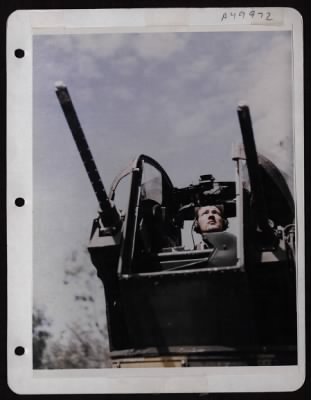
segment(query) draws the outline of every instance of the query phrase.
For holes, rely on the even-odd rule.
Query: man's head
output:
[[[228,225],[228,220],[224,217],[223,206],[218,206],[210,205],[196,208],[195,213],[195,221],[194,230],[199,233],[219,232],[227,229]]]

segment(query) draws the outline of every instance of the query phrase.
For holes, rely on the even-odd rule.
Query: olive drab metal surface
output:
[[[295,221],[294,200],[282,174],[271,161],[257,154],[249,109],[245,104],[237,108],[244,144],[233,157],[232,167],[236,170],[236,182],[219,182],[210,174],[201,175],[198,184],[180,188],[175,187],[162,167],[149,156],[141,155],[115,179],[108,197],[101,181],[66,87],[60,84],[56,91],[101,208],[100,216],[93,221],[89,249],[91,259],[104,285],[111,357],[115,367],[147,366],[169,366],[293,364],[297,363],[295,240]],[[238,227],[236,235],[223,231],[208,234],[207,245],[187,249],[182,241],[181,232],[185,222],[194,220],[196,208],[208,205],[221,205],[226,217],[235,218]],[[128,208],[122,218],[114,204],[114,194],[118,189],[118,184],[125,175],[131,176]],[[242,174],[246,167],[247,175]]]

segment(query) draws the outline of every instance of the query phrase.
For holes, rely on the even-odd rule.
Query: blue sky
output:
[[[291,32],[257,32],[221,32],[70,35],[39,35],[34,37],[33,59],[34,73],[33,89],[34,123],[33,143],[34,149],[34,293],[35,303],[44,305],[60,327],[68,316],[76,316],[75,305],[70,303],[71,293],[62,285],[65,261],[73,251],[86,248],[92,220],[96,215],[97,207],[95,198],[54,92],[54,81],[63,81],[68,87],[92,152],[107,190],[115,175],[135,156],[142,153],[152,156],[164,167],[176,186],[181,186],[196,182],[200,174],[211,173],[218,179],[234,180],[234,169],[231,154],[232,144],[241,141],[236,108],[239,101],[245,100],[250,106],[258,150],[270,158],[287,174],[292,175],[292,163]]]

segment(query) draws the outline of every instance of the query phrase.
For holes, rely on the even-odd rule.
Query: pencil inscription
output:
[[[264,21],[273,21],[272,15],[271,12],[267,11],[265,12],[261,11],[261,12],[254,10],[248,11],[250,12],[242,11],[237,11],[239,10],[232,12],[223,12],[222,16],[221,17],[221,22],[226,21],[228,22],[234,20],[243,20],[248,17],[250,17],[253,19],[256,17]]]

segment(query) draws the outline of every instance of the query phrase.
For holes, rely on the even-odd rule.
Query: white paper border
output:
[[[8,182],[7,186],[8,242],[8,379],[10,388],[19,394],[42,393],[56,394],[65,393],[184,393],[282,391],[296,391],[304,382],[305,374],[304,241],[304,183],[303,88],[302,17],[296,10],[287,8],[253,8],[253,10],[268,11],[275,17],[273,24],[252,20],[224,22],[220,27],[219,20],[224,11],[230,12],[235,9],[180,9],[63,10],[37,11],[16,11],[8,18],[7,51],[7,99],[8,109],[7,160]],[[89,33],[109,31],[128,32],[162,31],[273,30],[290,30],[293,34],[293,97],[295,180],[298,235],[297,249],[298,331],[298,366],[248,367],[214,367],[162,369],[147,369],[53,370],[33,371],[32,366],[32,224],[33,203],[32,172],[32,36],[37,33],[61,34],[79,32]],[[21,345],[27,350],[23,356],[15,356],[14,348]],[[14,56],[14,50],[19,48],[25,50],[25,57],[20,59]],[[26,198],[24,207],[16,207],[14,203],[16,197]]]

